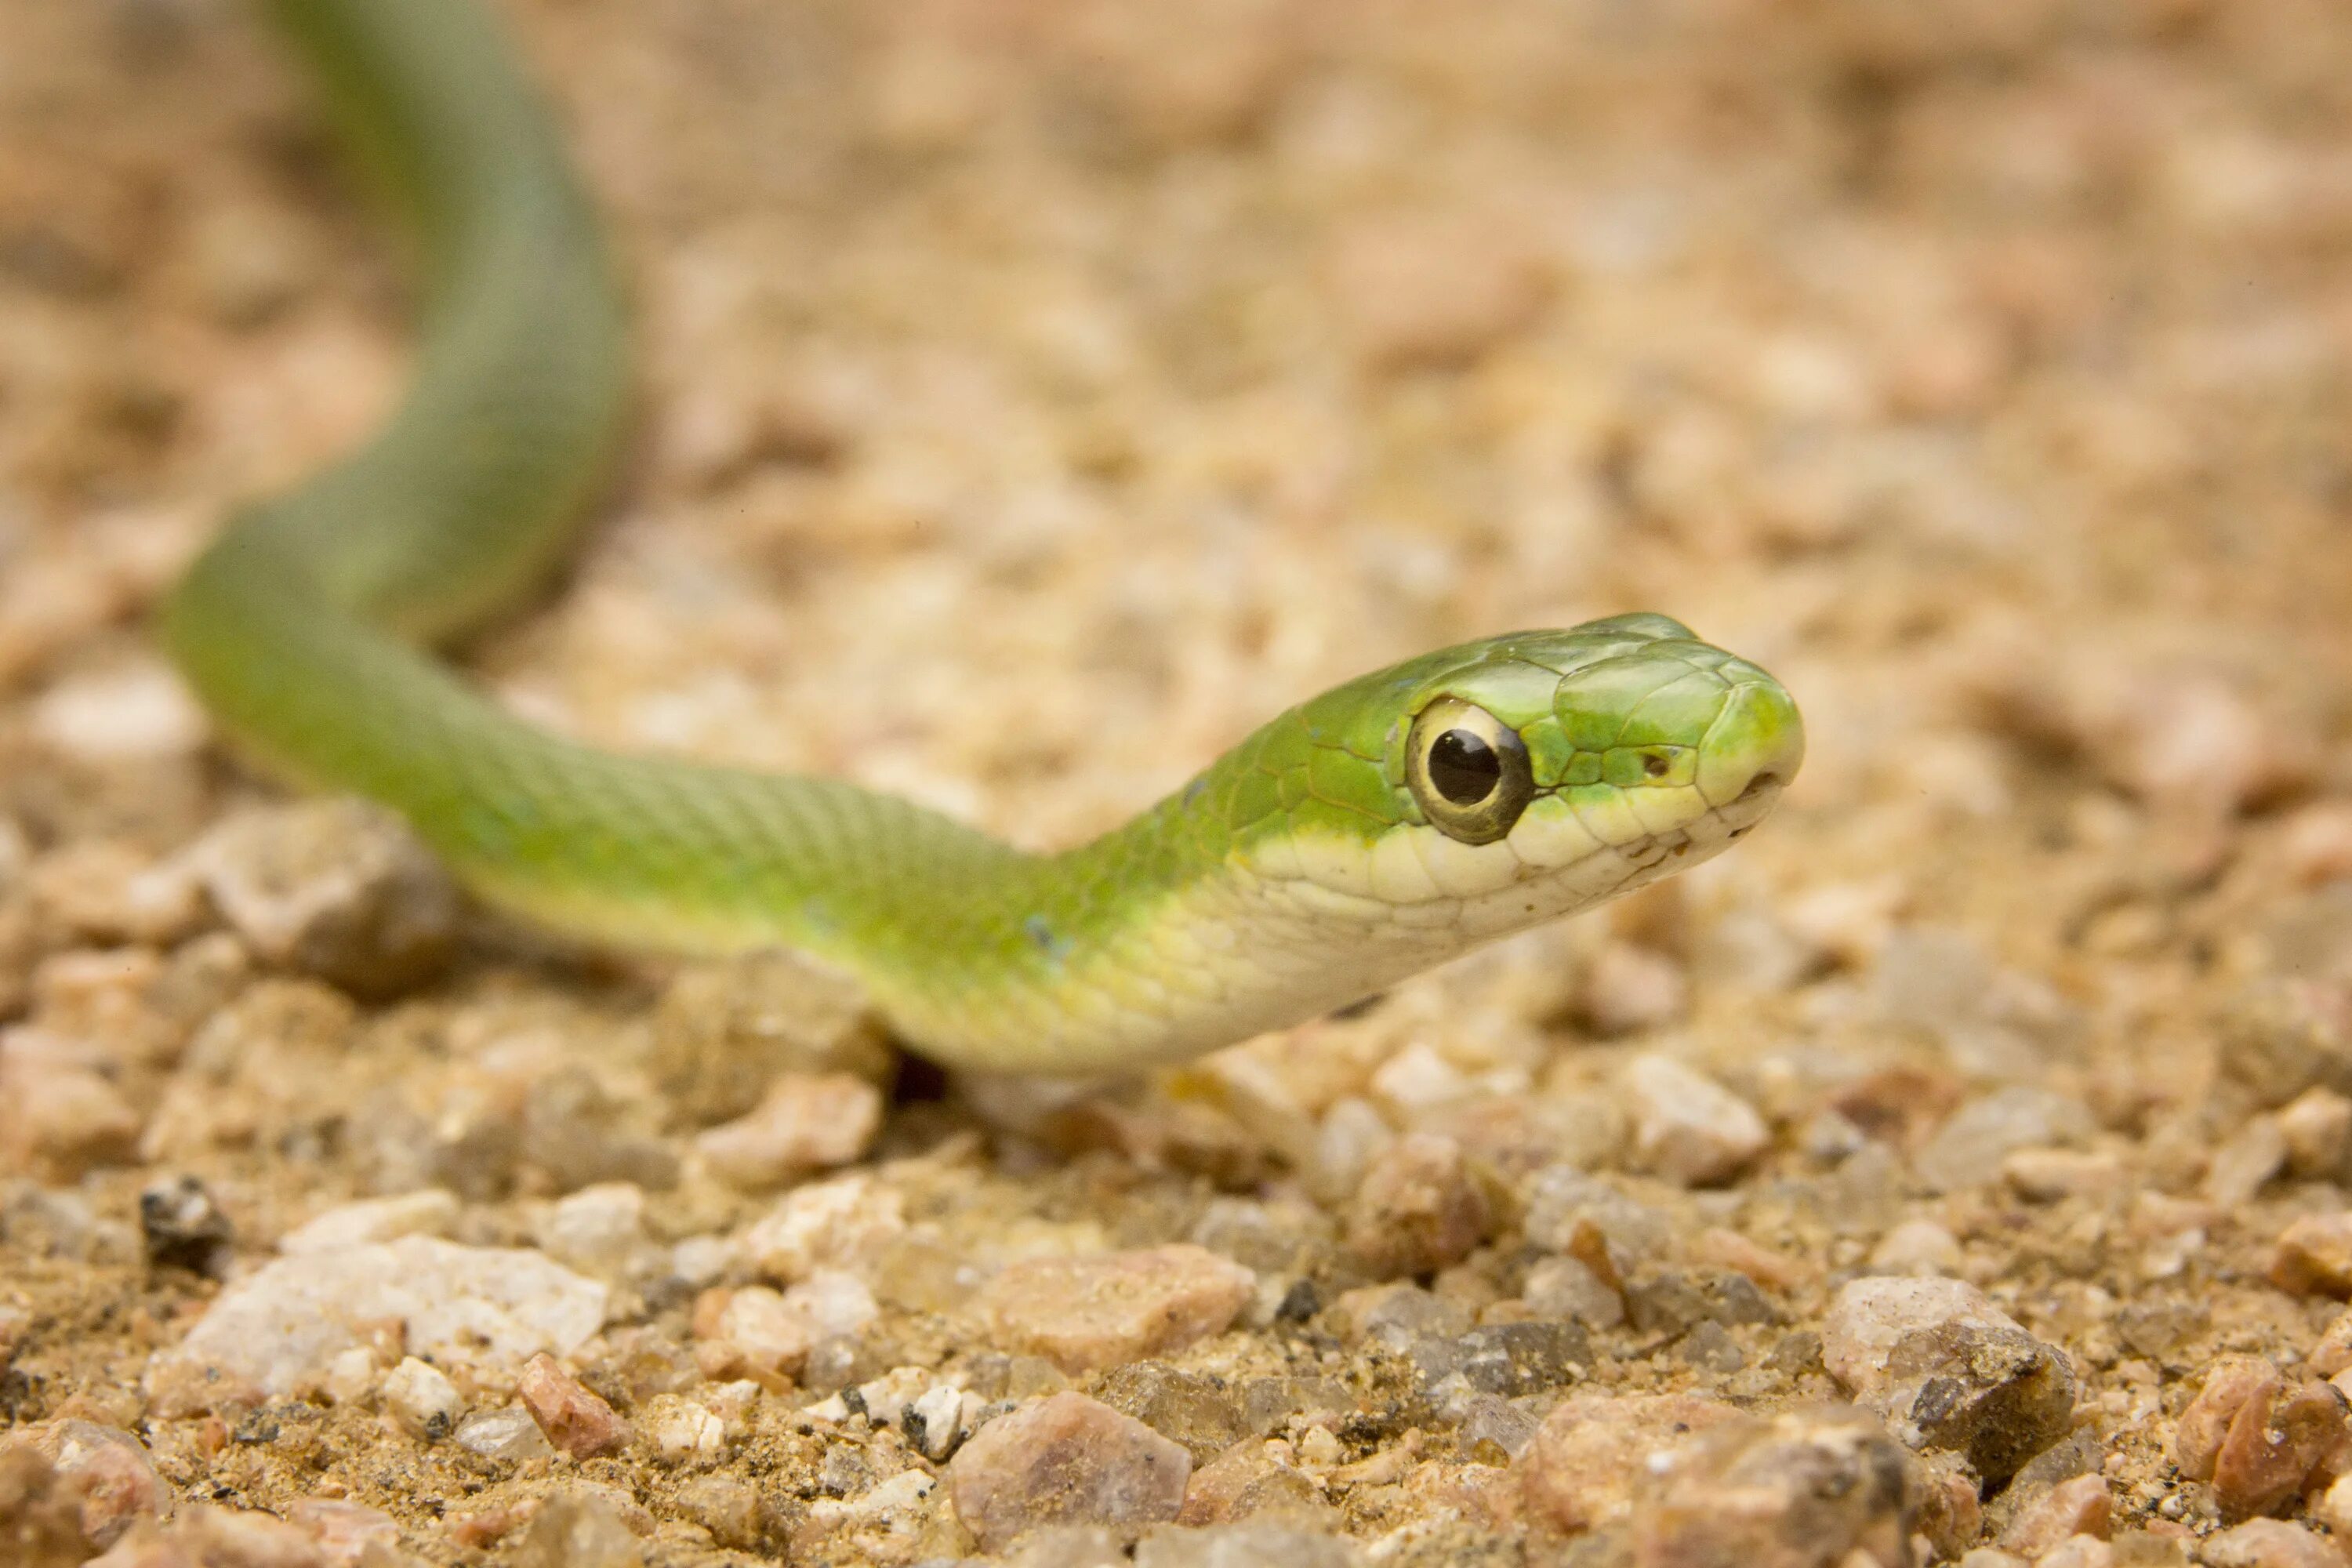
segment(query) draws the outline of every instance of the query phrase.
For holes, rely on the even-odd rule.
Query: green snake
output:
[[[1776,679],[1660,615],[1634,615],[1464,643],[1354,679],[1282,712],[1126,826],[1060,853],[1031,854],[912,803],[847,784],[600,752],[529,725],[478,693],[430,654],[541,585],[566,554],[608,465],[631,400],[626,318],[610,257],[551,119],[493,19],[469,0],[268,0],[276,18],[316,70],[338,127],[407,219],[421,255],[423,338],[407,400],[371,443],[289,493],[244,510],[175,587],[163,616],[169,650],[233,746],[295,783],[366,795],[403,816],[478,896],[530,921],[601,944],[694,954],[790,947],[851,973],[907,1044],[948,1067],[977,1072],[1099,1073],[1171,1060],[1311,1018],[1492,939],[1591,905],[1716,854],[1769,812],[1804,751],[1799,710]]]

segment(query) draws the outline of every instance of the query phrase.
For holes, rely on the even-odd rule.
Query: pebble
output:
[[[1427,1133],[1409,1133],[1374,1156],[1358,1189],[1348,1217],[1347,1244],[1352,1254],[1381,1277],[1430,1275],[1466,1258],[1484,1237],[1492,1216],[1488,1201],[1454,1139]]]
[[[288,1513],[289,1521],[303,1531],[319,1550],[328,1568],[375,1568],[388,1560],[395,1565],[403,1561],[396,1553],[399,1533],[398,1522],[387,1512],[365,1505],[336,1500],[307,1499],[295,1502]]]
[[[264,962],[321,979],[363,997],[395,995],[435,975],[454,949],[460,905],[455,888],[436,860],[397,819],[373,806],[344,798],[271,805],[236,816],[212,830],[189,851],[190,862],[224,918]]]
[[[1545,279],[1522,236],[1496,218],[1459,212],[1406,212],[1358,218],[1339,237],[1330,265],[1330,288],[1342,319],[1365,358],[1378,365],[1458,364],[1474,358],[1524,326],[1542,308]]]
[[[2325,1086],[2314,1086],[2281,1109],[2276,1119],[2286,1143],[2289,1166],[2297,1176],[2310,1180],[2334,1180],[2342,1177],[2352,1156],[2352,1100]]]
[[[2326,1296],[2338,1300],[2352,1299],[2352,1212],[2307,1215],[2294,1222],[2278,1237],[2267,1272],[2272,1282],[2289,1294]]]
[[[204,1184],[193,1176],[183,1175],[176,1180],[154,1184],[141,1192],[139,1212],[145,1257],[152,1267],[177,1267],[217,1278],[226,1264],[235,1233],[233,1225]]]
[[[1754,1108],[1709,1079],[1669,1058],[1647,1053],[1628,1063],[1620,1080],[1633,1123],[1634,1155],[1643,1167],[1686,1187],[1724,1183],[1753,1162],[1769,1143],[1769,1131]]]
[[[464,1401],[454,1384],[436,1367],[412,1355],[404,1358],[384,1376],[378,1390],[385,1407],[408,1434],[430,1444],[449,1436],[464,1413]]]
[[[1822,1358],[1827,1370],[1852,1396],[1887,1419],[1895,1435],[1912,1447],[1949,1449],[1963,1454],[1988,1481],[2004,1481],[2028,1459],[2065,1436],[2071,1426],[2077,1381],[2066,1355],[2030,1335],[1974,1286],[1955,1279],[1864,1277],[1840,1289],[1822,1328]]]
[[[2277,983],[2252,984],[2228,1000],[2217,1022],[2217,1059],[2226,1074],[2253,1091],[2263,1104],[2285,1104],[2315,1086],[2352,1096],[2352,1043],[2322,994],[2310,987]],[[2340,916],[2328,921],[2331,930],[2341,929]]]
[[[1744,1418],[1732,1406],[1688,1395],[1579,1394],[1554,1408],[1515,1462],[1521,1502],[1529,1517],[1563,1533],[1576,1533],[1623,1523],[1632,1516],[1636,1492],[1650,1475],[1672,1467],[1703,1433]]]
[[[54,1183],[72,1183],[92,1169],[125,1163],[134,1158],[143,1121],[111,1081],[77,1047],[29,1027],[0,1029],[0,1174],[29,1174]]]
[[[1412,1341],[1404,1349],[1425,1386],[1444,1403],[1467,1404],[1471,1395],[1486,1394],[1514,1397],[1566,1384],[1580,1376],[1593,1360],[1584,1327],[1565,1321],[1493,1323],[1454,1337],[1429,1336]]]
[[[2000,1167],[2000,1178],[2021,1197],[2030,1202],[2050,1204],[2075,1197],[2103,1197],[2120,1190],[2126,1175],[2121,1161],[2113,1154],[2049,1148],[2026,1148],[2014,1151],[2004,1157]]]
[[[1106,1375],[1096,1392],[1104,1403],[1141,1421],[1164,1436],[1183,1445],[1196,1463],[1203,1464],[1249,1434],[1244,1411],[1221,1379],[1177,1369],[1162,1362],[1144,1361],[1119,1367]]]
[[[1131,1534],[1147,1524],[1174,1521],[1182,1506],[1192,1461],[1184,1448],[1131,1417],[1076,1392],[1065,1392],[1032,1401],[982,1426],[958,1452],[947,1469],[956,1515],[989,1552],[1000,1552],[1026,1531],[1052,1524],[1097,1524]]]
[[[1126,1546],[1117,1533],[1097,1525],[1046,1526],[1025,1534],[1008,1552],[996,1559],[1005,1568],[1129,1568],[1131,1561]]]
[[[1925,1218],[1904,1221],[1889,1230],[1871,1251],[1868,1263],[1874,1271],[1888,1275],[1948,1276],[1958,1273],[1965,1258],[1958,1240],[1943,1225]]]
[[[1625,1321],[1625,1300],[1619,1290],[1584,1262],[1575,1258],[1547,1256],[1529,1266],[1520,1294],[1529,1309],[1543,1316],[1572,1320],[1597,1330],[1612,1329]]]
[[[1681,1334],[1705,1323],[1722,1327],[1778,1322],[1780,1314],[1749,1278],[1732,1270],[1686,1273],[1669,1270],[1626,1289],[1629,1318],[1636,1331],[1647,1334]]]
[[[1709,1226],[1692,1239],[1689,1255],[1695,1259],[1745,1275],[1760,1288],[1785,1292],[1811,1281],[1817,1272],[1809,1261],[1763,1246],[1738,1231],[1722,1226]]]
[[[608,1279],[623,1272],[646,1242],[644,1222],[646,1198],[643,1189],[631,1182],[598,1183],[567,1194],[548,1207],[534,1226],[534,1236],[542,1250],[568,1266]]]
[[[630,1436],[630,1428],[607,1402],[583,1385],[544,1352],[530,1359],[516,1385],[517,1398],[528,1408],[552,1446],[576,1458],[591,1458],[621,1447]]]
[[[2271,1362],[2258,1356],[2232,1355],[2221,1357],[2209,1368],[2199,1394],[2183,1410],[2176,1422],[2168,1456],[2184,1475],[2194,1480],[2210,1481],[2222,1445],[2237,1415],[2252,1400],[2267,1401],[2282,1384],[2277,1369]]]
[[[679,1505],[693,1521],[709,1531],[719,1545],[733,1550],[775,1553],[773,1538],[779,1521],[779,1512],[749,1480],[730,1475],[712,1474],[696,1477],[680,1485],[677,1494]]]
[[[652,1065],[661,1089],[691,1120],[708,1125],[751,1113],[780,1076],[848,1073],[875,1083],[887,1082],[894,1060],[887,1037],[855,984],[787,952],[766,952],[685,969],[667,987],[656,1012]]]
[[[1192,1528],[1233,1522],[1263,1515],[1289,1518],[1310,1517],[1328,1510],[1320,1484],[1297,1464],[1298,1456],[1287,1441],[1248,1440],[1234,1445],[1192,1474],[1177,1522]]]
[[[787,1073],[778,1077],[759,1104],[743,1117],[699,1133],[695,1145],[714,1173],[734,1185],[750,1188],[774,1186],[812,1173],[852,1163],[864,1155],[881,1127],[884,1108],[880,1090],[864,1079],[845,1072],[819,1075]]]
[[[1431,1045],[1416,1041],[1386,1058],[1373,1073],[1368,1083],[1374,1099],[1385,1106],[1397,1124],[1412,1126],[1474,1096],[1476,1086],[1469,1077]]]
[[[446,1237],[455,1229],[462,1208],[456,1195],[440,1188],[427,1188],[385,1197],[360,1201],[327,1209],[278,1239],[280,1255],[291,1256],[367,1243],[389,1242],[409,1236]]]
[[[177,677],[159,660],[147,659],[116,668],[65,677],[44,692],[31,706],[31,729],[36,738],[61,755],[99,766],[186,758],[203,745],[208,731],[205,716]]]
[[[634,1131],[630,1124],[642,1109],[635,1097],[611,1089],[583,1064],[575,1062],[526,1081],[519,1144],[510,1142],[511,1113],[494,1111],[473,1137],[493,1147],[504,1143],[538,1170],[557,1191],[567,1192],[602,1183],[625,1182],[654,1190],[667,1190],[677,1184],[679,1158],[666,1142]],[[563,1043],[553,1040],[551,1056],[562,1058]]]
[[[2079,1534],[2106,1540],[2112,1530],[2113,1499],[2104,1476],[2086,1473],[2061,1482],[2019,1509],[2000,1533],[2000,1545],[2029,1559],[2038,1558],[2067,1539]]]
[[[756,1285],[728,1293],[703,1338],[729,1345],[750,1366],[771,1373],[798,1373],[814,1339],[805,1321],[786,1307],[782,1292]]]
[[[551,1456],[555,1451],[531,1411],[519,1405],[477,1413],[461,1420],[452,1437],[457,1447],[485,1458],[517,1461]]]
[[[2352,1534],[2352,1475],[2336,1479],[2311,1506],[2312,1517],[2327,1527],[2335,1536]]]
[[[768,1214],[744,1232],[737,1247],[740,1257],[761,1275],[789,1284],[821,1268],[851,1268],[872,1259],[890,1240],[907,1230],[903,1199],[898,1192],[862,1172],[799,1187],[783,1196]]]
[[[2324,1377],[2332,1377],[2352,1366],[2352,1310],[2337,1314],[2306,1354],[2306,1361],[2314,1372]],[[0,1326],[0,1349],[5,1349],[5,1328]]]
[[[1680,963],[1653,948],[1630,942],[1613,941],[1601,945],[1579,984],[1573,1010],[1578,1020],[1601,1037],[1613,1037],[1662,1027],[1686,1016],[1689,1006],[1689,983]]]
[[[205,921],[204,894],[199,881],[180,860],[156,863],[142,851],[111,840],[99,839],[68,844],[40,858],[25,879],[33,905],[62,933],[88,942],[168,945],[194,933]]]
[[[19,1427],[0,1436],[0,1457],[18,1448],[38,1456],[49,1468],[59,1494],[76,1500],[79,1531],[93,1548],[105,1548],[120,1539],[139,1521],[169,1515],[174,1501],[171,1487],[162,1479],[145,1445],[131,1432],[70,1416]],[[0,1546],[7,1543],[4,1522],[0,1522]]]
[[[990,1280],[982,1293],[982,1310],[994,1326],[1002,1348],[1040,1355],[1071,1375],[1180,1350],[1225,1330],[1255,1295],[1255,1277],[1250,1270],[1192,1244],[1181,1243],[1090,1257],[1030,1259],[1009,1265]]]
[[[2298,1525],[2279,1519],[2251,1520],[2205,1538],[2196,1544],[2197,1558],[2209,1568],[2346,1568],[2346,1553],[2334,1539],[2316,1534]]]
[[[656,1456],[662,1463],[676,1465],[715,1459],[724,1455],[727,1446],[726,1423],[707,1406],[675,1394],[658,1394],[640,1412]]]
[[[330,1560],[322,1545],[300,1526],[263,1512],[222,1507],[198,1506],[183,1512],[165,1535],[166,1553],[151,1560],[157,1563],[205,1568],[328,1568]]]
[[[950,1384],[935,1384],[908,1405],[898,1423],[916,1450],[936,1464],[949,1460],[962,1440],[965,1425],[966,1395]]]
[[[1153,1530],[1138,1543],[1132,1559],[1135,1568],[1360,1568],[1365,1558],[1360,1549],[1343,1537],[1271,1523],[1248,1522],[1193,1529],[1178,1526]]]
[[[2236,1131],[2213,1150],[2200,1193],[2208,1202],[2233,1210],[2251,1202],[2263,1187],[2285,1168],[2289,1155],[2288,1142],[2278,1118],[2266,1114],[2249,1117]]]
[[[1322,1200],[1336,1205],[1345,1202],[1357,1189],[1374,1159],[1393,1143],[1397,1136],[1379,1110],[1366,1100],[1346,1096],[1329,1106],[1318,1122],[1306,1173],[1312,1191]]]
[[[2224,820],[2255,799],[2278,793],[2307,775],[2308,759],[2296,742],[2296,727],[2262,710],[2233,680],[2208,668],[2067,659],[2057,667],[2068,682],[2057,698],[2076,742],[2114,781],[2140,797],[2209,820]]]
[[[819,1269],[783,1292],[782,1308],[806,1325],[814,1341],[856,1335],[879,1314],[879,1307],[867,1287],[856,1276],[841,1270]]]
[[[2007,1156],[2019,1150],[2072,1145],[2086,1140],[2096,1126],[2090,1110],[2078,1100],[2029,1085],[2009,1085],[1964,1104],[1948,1118],[1913,1156],[1912,1166],[1935,1192],[1953,1192],[1982,1184],[1997,1177]]]
[[[446,1365],[467,1365],[493,1379],[510,1379],[537,1352],[570,1353],[603,1325],[607,1289],[530,1250],[468,1247],[432,1237],[411,1236],[391,1242],[323,1249],[281,1258],[225,1287],[181,1343],[157,1353],[147,1371],[148,1392],[167,1411],[189,1415],[224,1401],[297,1395],[321,1384],[336,1356],[363,1342],[357,1324],[397,1323],[409,1352]]]
[[[512,1557],[514,1568],[642,1568],[645,1555],[628,1521],[613,1503],[592,1492],[570,1492],[551,1498],[532,1520]]]
[[[1721,1423],[1655,1471],[1656,1482],[1636,1496],[1631,1530],[1633,1563],[1643,1568],[1909,1568],[1913,1498],[1905,1452],[1873,1418],[1858,1411],[1799,1411],[1767,1420],[1745,1418]]]
[[[21,1568],[79,1568],[87,1562],[122,1561],[119,1551],[93,1560],[92,1544],[82,1530],[79,1504],[46,1460],[26,1445],[0,1442],[0,1543],[9,1547]],[[139,1540],[148,1532],[139,1531],[131,1539]]]
[[[1577,1255],[1580,1228],[1589,1226],[1605,1241],[1608,1256],[1621,1276],[1663,1251],[1674,1231],[1666,1213],[1619,1191],[1608,1182],[1570,1165],[1553,1165],[1538,1172],[1528,1183],[1524,1232],[1529,1243],[1549,1252]]]
[[[2205,1385],[2177,1421],[2170,1455],[2184,1477],[2210,1483],[2216,1505],[2226,1521],[2284,1511],[2308,1489],[2331,1480],[2352,1456],[2352,1423],[2347,1423],[2346,1398],[2332,1386],[2315,1380],[2291,1385],[2271,1363],[2258,1357],[2223,1357],[2209,1371]]]
[[[2114,1568],[2117,1555],[2106,1541],[2085,1535],[2074,1535],[2067,1538],[2042,1555],[2036,1562],[2035,1568]]]
[[[1455,1436],[1457,1452],[1472,1463],[1507,1466],[1524,1451],[1541,1424],[1538,1415],[1496,1395],[1479,1395],[1465,1402],[1461,1409]],[[1369,1466],[1401,1451],[1391,1449],[1364,1463]],[[1362,1476],[1363,1467],[1356,1467],[1352,1474]]]

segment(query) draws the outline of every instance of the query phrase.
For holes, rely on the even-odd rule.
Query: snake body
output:
[[[268,0],[277,20],[314,68],[339,128],[406,216],[421,252],[423,339],[408,398],[373,441],[303,485],[237,515],[177,587],[163,616],[169,650],[228,739],[299,784],[365,795],[395,811],[484,899],[558,931],[626,947],[718,953],[788,945],[852,972],[908,1044],[949,1066],[976,1071],[1104,1072],[1176,1058],[1310,1017],[1494,937],[1586,907],[1718,851],[1769,812],[1803,753],[1799,713],[1779,682],[1662,616],[1633,616],[1468,643],[1364,676],[1283,712],[1127,826],[1059,854],[1029,854],[918,805],[845,784],[598,752],[524,723],[475,691],[430,654],[536,586],[567,552],[624,422],[630,394],[625,313],[598,226],[548,116],[494,21],[469,0]]]

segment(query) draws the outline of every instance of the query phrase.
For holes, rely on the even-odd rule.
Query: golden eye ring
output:
[[[1407,738],[1406,783],[1425,818],[1451,838],[1472,846],[1491,843],[1507,837],[1535,793],[1530,759],[1519,734],[1484,710],[1455,699],[1442,698],[1429,704],[1416,718]]]

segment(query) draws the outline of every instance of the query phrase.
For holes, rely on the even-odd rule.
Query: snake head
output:
[[[1280,826],[1242,845],[1262,870],[1328,909],[1482,940],[1583,908],[1717,853],[1767,816],[1801,762],[1805,733],[1795,702],[1773,677],[1663,616],[1633,614],[1560,630],[1517,633],[1438,652],[1340,687],[1296,711],[1305,747],[1273,744],[1261,759],[1303,761],[1303,782]]]

